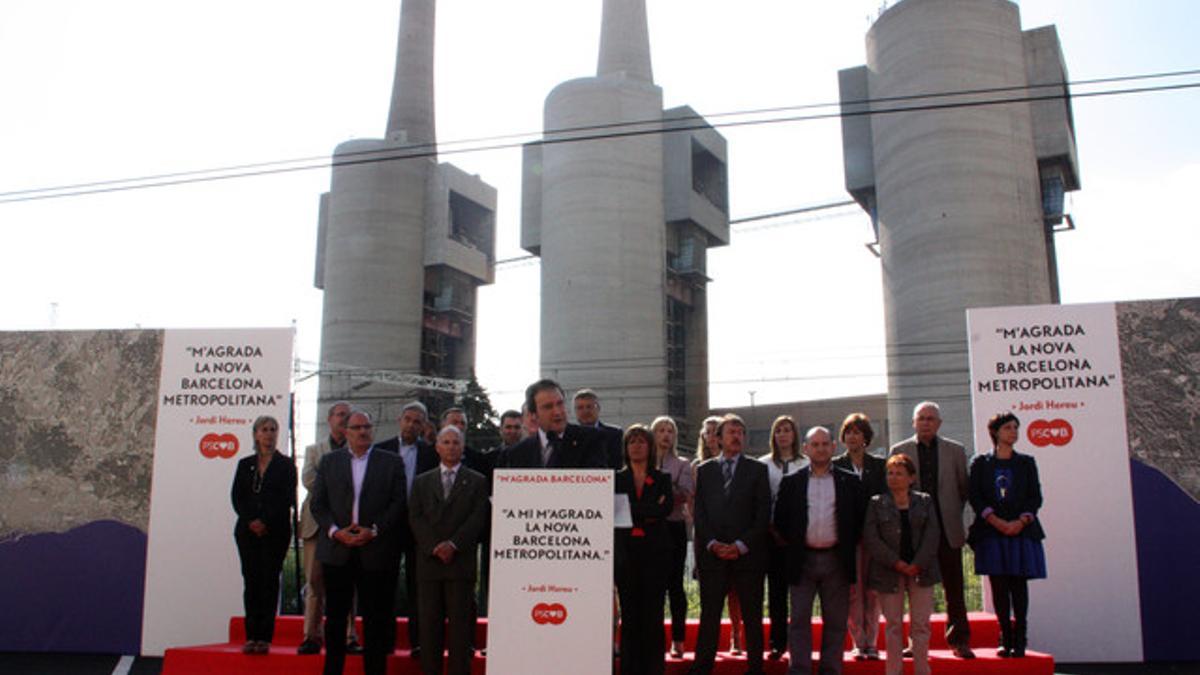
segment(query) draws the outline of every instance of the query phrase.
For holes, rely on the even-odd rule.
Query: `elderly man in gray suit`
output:
[[[427,675],[440,675],[443,671],[443,635],[448,636],[448,675],[470,675],[473,652],[471,641],[475,623],[472,602],[476,573],[475,548],[482,534],[488,512],[488,485],[485,476],[463,465],[464,435],[456,426],[450,425],[439,430],[435,447],[441,462],[437,468],[423,473],[415,479],[410,497],[409,520],[414,535],[418,582],[422,588],[417,598],[420,617],[421,671]]]
[[[915,406],[913,416],[914,436],[892,446],[890,454],[904,454],[911,458],[917,467],[917,489],[931,495],[941,530],[938,552],[938,560],[947,606],[946,640],[958,657],[965,659],[975,658],[969,645],[970,631],[964,597],[963,568],[961,551],[966,539],[963,514],[968,498],[968,482],[966,452],[962,443],[937,435],[942,422],[939,404],[925,400]]]
[[[344,448],[346,444],[346,427],[351,408],[348,402],[338,401],[329,407],[327,417],[329,435],[326,440],[307,446],[301,479],[307,493],[301,509],[300,535],[303,541],[303,565],[306,581],[304,589],[304,638],[297,651],[300,655],[311,655],[319,653],[324,641],[322,620],[324,615],[325,587],[321,566],[316,560],[318,525],[311,513],[312,493],[320,460],[331,451]],[[355,635],[351,612],[347,624],[346,642],[348,651],[352,653],[361,651]]]

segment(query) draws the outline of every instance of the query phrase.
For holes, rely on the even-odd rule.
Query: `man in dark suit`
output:
[[[423,473],[415,482],[410,501],[409,519],[416,541],[417,575],[422,588],[419,598],[419,610],[421,617],[421,669],[427,675],[441,675],[443,665],[443,623],[449,621],[446,630],[449,649],[448,675],[469,675],[473,652],[471,645],[475,625],[472,598],[476,573],[475,550],[487,518],[488,508],[487,480],[483,475],[466,466],[463,461],[463,434],[455,425],[447,425],[439,432],[436,449],[441,461],[437,469]]]
[[[619,471],[623,466],[622,452],[623,430],[619,427],[603,423],[599,418],[601,408],[598,396],[593,390],[586,388],[578,390],[573,397],[573,404],[577,425],[594,428],[600,437],[603,444],[606,448],[608,467]]]
[[[398,454],[402,461],[405,476],[406,496],[410,495],[416,476],[436,467],[438,463],[437,453],[421,436],[428,419],[428,410],[420,401],[413,401],[403,406],[398,421],[400,434],[377,445],[378,449]],[[406,519],[402,524],[402,551],[405,579],[403,600],[396,598],[396,604],[401,614],[407,617],[407,631],[413,657],[419,656],[418,587],[412,532]]]
[[[965,449],[959,442],[937,435],[941,425],[940,407],[932,401],[917,403],[913,413],[914,436],[898,443],[891,448],[890,454],[904,454],[912,459],[917,468],[917,481],[914,488],[932,495],[941,530],[938,559],[947,608],[946,640],[958,658],[971,659],[975,656],[969,645],[970,629],[965,602],[962,556],[962,548],[967,538],[963,518],[964,509],[969,499],[969,490]]]
[[[526,390],[526,405],[535,415],[539,428],[537,433],[526,438],[503,453],[496,468],[610,468],[610,461],[605,448],[595,430],[572,424],[568,424],[563,391],[554,380],[544,379],[531,384]]]
[[[400,558],[402,524],[407,521],[403,466],[396,456],[373,448],[373,424],[368,412],[351,411],[347,425],[347,448],[331,452],[322,458],[313,487],[311,511],[318,525],[317,559],[322,563],[326,588],[325,675],[341,675],[344,666],[346,621],[356,589],[364,622],[364,672],[368,675],[384,675],[387,657],[394,648],[395,627],[392,600]]]
[[[462,440],[461,460],[464,466],[484,476],[489,496],[491,491],[491,479],[494,468],[494,462],[499,455],[477,450],[466,443],[468,420],[466,412],[462,407],[454,406],[443,411],[440,417],[439,430],[451,425],[461,432]],[[480,571],[483,581],[480,585],[480,593],[472,607],[472,615],[477,618],[481,610],[486,611],[486,590],[489,565],[487,555],[487,544],[490,532],[489,523],[485,522],[483,530],[477,541],[480,555]],[[474,632],[470,636],[474,645]],[[474,550],[471,555],[475,555]]]
[[[713,669],[724,601],[731,587],[737,591],[744,625],[749,674],[760,675],[763,671],[763,630],[762,621],[763,587],[767,563],[767,535],[771,500],[767,466],[741,455],[745,439],[745,424],[737,415],[727,415],[719,422],[716,433],[721,454],[702,463],[697,470],[694,519],[695,527],[695,555],[700,587],[701,618],[692,673],[707,675]]]
[[[510,409],[501,414],[500,421],[500,429],[501,441],[499,445],[493,448],[491,452],[500,451],[516,444],[523,438],[524,432],[522,424],[523,416],[519,411]]]
[[[831,433],[818,425],[807,432],[804,449],[810,465],[781,480],[773,521],[775,528],[786,541],[786,567],[791,598],[791,614],[789,624],[790,674],[812,673],[812,632],[811,623],[814,595],[820,598],[823,623],[819,674],[830,675],[841,673],[843,657],[842,648],[847,629],[850,587],[856,577],[855,559],[865,508],[861,483],[854,474],[832,465],[834,445]]]

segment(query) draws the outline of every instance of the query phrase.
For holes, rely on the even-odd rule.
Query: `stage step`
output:
[[[968,615],[971,627],[971,647],[976,648],[996,647],[999,637],[999,625],[993,614],[973,612]],[[274,643],[280,646],[287,645],[298,646],[303,638],[303,619],[298,616],[282,616],[277,618]],[[946,614],[934,614],[931,619],[931,649],[949,649],[944,638]],[[228,632],[230,643],[240,644],[246,640],[243,617],[232,617],[229,623]],[[399,617],[396,622],[396,646],[398,650],[406,650],[410,648],[407,631],[407,620]],[[688,620],[685,643],[686,650],[693,650],[698,630],[698,619]],[[486,644],[487,618],[480,618],[476,628],[476,645]],[[722,626],[718,645],[728,645],[731,626],[727,619]],[[813,618],[814,644],[819,644],[822,628],[821,618]],[[877,645],[881,650],[884,646],[884,624],[881,619]],[[769,622],[764,621],[764,644],[769,645]],[[666,639],[670,639],[669,620],[664,628]],[[844,645],[845,651],[853,647],[848,636]],[[358,633],[361,637],[361,620],[357,620]]]
[[[277,618],[275,640],[269,655],[243,655],[240,650],[245,637],[243,617],[232,617],[228,625],[229,643],[167,649],[163,665],[162,675],[235,675],[239,673],[275,675],[318,675],[324,662],[322,656],[299,656],[295,652],[303,637],[303,620],[295,615]],[[931,662],[932,670],[940,675],[964,674],[981,675],[1053,675],[1054,661],[1050,655],[1031,652],[1023,659],[1000,659],[994,653],[999,634],[998,623],[992,614],[970,613],[971,643],[978,657],[970,662],[955,657],[947,650],[944,637],[945,614],[932,616]],[[392,675],[419,675],[419,665],[409,654],[406,619],[397,619],[397,652],[389,658],[388,672]],[[689,620],[685,647],[690,651],[681,659],[667,659],[666,671],[667,675],[684,675],[691,666],[698,621]],[[859,662],[851,659],[847,642],[843,672],[849,675],[883,675],[884,661]],[[718,653],[714,674],[719,675],[741,674],[746,668],[746,657]],[[765,669],[769,675],[782,675],[787,669],[787,656],[778,661],[766,660]],[[348,656],[346,662],[345,675],[362,675],[362,657]],[[486,644],[487,620],[480,619],[476,632],[477,646]],[[486,659],[476,655],[472,670],[474,675],[484,675]],[[721,630],[720,645],[728,647],[731,625],[725,620]],[[819,644],[822,625],[820,619],[813,619],[814,644]],[[882,622],[878,644],[882,651],[884,642]],[[664,630],[669,640],[669,621]],[[764,645],[768,628],[764,626]]]
[[[162,675],[320,675],[324,661],[321,656],[299,656],[292,645],[274,645],[269,655],[245,655],[240,652],[241,645],[230,643],[168,650],[163,664]],[[956,658],[948,650],[935,650],[930,653],[931,670],[939,675],[1054,675],[1054,659],[1047,654],[1029,653],[1024,659],[1002,659],[995,656],[993,649],[980,649],[975,660],[967,661]],[[405,650],[389,657],[388,675],[421,675],[418,663]],[[719,654],[713,671],[714,675],[739,675],[746,670],[746,658]],[[847,658],[843,665],[844,675],[883,675],[884,661],[860,662]],[[665,675],[685,675],[691,666],[693,654],[687,652],[682,659],[667,658]],[[778,661],[765,660],[764,669],[768,675],[785,675],[788,662],[786,657]],[[346,660],[344,675],[362,675],[362,657],[349,655]],[[472,667],[472,675],[485,675],[485,658],[476,655]],[[814,662],[820,656],[814,653]],[[911,673],[911,664],[905,669]]]

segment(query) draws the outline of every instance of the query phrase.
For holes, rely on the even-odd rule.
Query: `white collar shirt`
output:
[[[813,548],[829,548],[837,544],[836,498],[835,481],[831,470],[821,475],[809,474],[807,491],[808,523],[806,534],[806,545]]]
[[[373,446],[360,456],[356,456],[353,452],[350,451],[351,473],[353,488],[353,500],[351,521],[355,524],[359,524],[359,516],[360,498],[369,460]]]

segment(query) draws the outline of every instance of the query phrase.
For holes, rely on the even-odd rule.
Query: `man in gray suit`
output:
[[[395,627],[393,599],[400,560],[402,523],[406,522],[405,472],[401,459],[394,454],[373,448],[373,424],[369,413],[355,409],[349,416],[347,427],[348,448],[328,453],[320,462],[312,493],[311,512],[318,524],[317,558],[322,564],[326,588],[325,675],[342,675],[345,654],[344,635],[346,618],[356,590],[364,623],[364,671],[366,675],[385,675],[387,655],[394,649]]]
[[[697,468],[694,509],[696,567],[699,577],[701,613],[694,665],[691,672],[700,675],[708,675],[713,669],[724,601],[731,588],[737,591],[744,624],[749,675],[761,675],[763,671],[763,631],[762,620],[763,588],[767,562],[766,548],[771,498],[766,464],[742,456],[746,426],[739,416],[728,414],[720,420],[716,432],[721,454],[706,461]]]
[[[302,655],[319,654],[324,641],[322,620],[324,615],[325,597],[325,588],[321,565],[316,560],[318,525],[311,513],[312,493],[320,460],[332,451],[344,448],[346,444],[346,427],[351,408],[347,402],[339,401],[329,407],[327,417],[329,436],[326,440],[307,446],[301,479],[307,493],[301,512],[300,535],[303,541],[303,565],[306,581],[304,589],[304,638],[297,651]],[[349,652],[360,651],[354,631],[351,611],[347,624],[346,642]]]
[[[449,675],[470,675],[473,652],[471,645],[475,622],[472,601],[476,572],[475,548],[481,536],[488,515],[488,488],[485,476],[463,465],[464,435],[456,426],[448,425],[438,432],[436,448],[440,461],[438,468],[424,473],[415,479],[409,503],[409,522],[414,533],[418,583],[422,587],[417,599],[420,618],[421,670],[427,675],[441,675],[443,666],[443,626],[448,621],[445,632],[449,639]]]
[[[913,416],[915,435],[893,446],[889,454],[904,454],[911,458],[917,467],[917,480],[915,488],[931,495],[941,530],[938,559],[947,606],[946,640],[958,658],[971,659],[975,657],[969,645],[970,631],[964,597],[962,551],[965,540],[963,512],[968,499],[968,485],[966,451],[961,443],[937,435],[942,422],[939,406],[930,400],[915,405]]]

